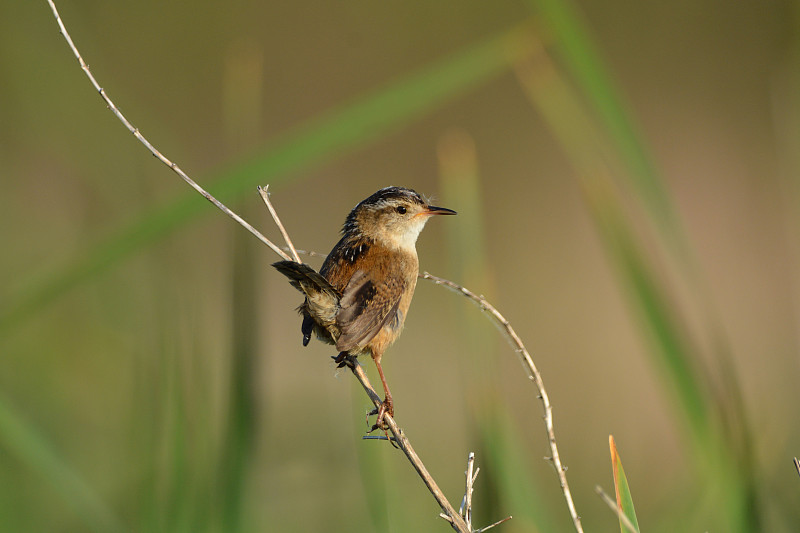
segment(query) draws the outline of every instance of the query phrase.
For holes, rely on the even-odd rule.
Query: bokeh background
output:
[[[327,254],[349,209],[379,187],[409,185],[460,215],[431,221],[418,242],[422,268],[482,293],[509,319],[538,364],[554,406],[556,433],[575,501],[586,531],[615,531],[616,519],[594,491],[597,484],[613,495],[607,435],[617,439],[643,531],[797,531],[800,481],[791,461],[800,451],[798,413],[798,184],[800,141],[798,3],[789,1],[567,2],[158,2],[61,2],[62,17],[93,72],[116,104],[160,150],[269,236],[280,239],[254,187],[270,183],[273,201],[298,247]],[[46,1],[0,3],[0,531],[447,531],[434,502],[403,456],[384,442],[362,441],[368,401],[349,373],[334,370],[331,348],[315,342],[303,349],[295,309],[301,298],[269,265],[277,256],[192,191],[120,126],[90,85],[60,35]],[[404,334],[384,359],[399,422],[451,501],[460,501],[468,451],[477,452],[476,526],[514,515],[498,532],[569,531],[573,527],[550,462],[540,404],[513,351],[477,307],[458,295],[420,280]]]

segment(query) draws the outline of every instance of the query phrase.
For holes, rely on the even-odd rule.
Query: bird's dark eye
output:
[[[402,206],[398,206],[396,209],[396,211],[400,214],[406,214],[407,210],[406,207]]]

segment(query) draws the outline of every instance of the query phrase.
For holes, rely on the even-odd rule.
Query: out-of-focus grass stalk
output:
[[[483,316],[459,300],[453,302],[455,330],[452,346],[463,362],[460,366],[469,393],[464,397],[470,408],[469,412],[474,419],[471,424],[480,444],[478,455],[487,457],[482,468],[484,489],[475,491],[475,508],[484,516],[492,517],[513,514],[514,520],[502,527],[521,531],[533,527],[541,531],[554,531],[550,510],[530,476],[523,475],[529,463],[517,444],[519,438],[503,408],[504,401],[497,392],[504,389],[498,383],[495,332]],[[451,275],[465,286],[491,299],[494,292],[494,282],[488,254],[483,194],[474,141],[466,131],[452,130],[443,135],[437,147],[442,205],[457,207],[459,224],[446,225],[446,239]]]
[[[695,320],[699,325],[694,332],[707,338],[713,363],[718,366],[718,384],[700,361],[695,361],[695,371],[710,389],[715,387],[712,397],[717,416],[725,426],[726,438],[736,447],[742,474],[747,478],[753,478],[751,427],[741,394],[741,387],[732,359],[731,349],[723,329],[706,279],[686,236],[682,224],[659,171],[651,157],[616,85],[604,66],[600,53],[574,4],[568,0],[527,0],[551,31],[549,44],[573,79],[579,94],[576,99],[589,104],[585,113],[597,126],[608,154],[606,162],[613,161],[616,168],[609,176],[637,205],[643,217],[636,220],[636,225],[650,225],[661,239],[653,238],[664,251],[658,261],[675,267],[678,277],[700,312]]]
[[[11,408],[7,399],[0,397],[0,449],[16,457],[28,467],[35,471],[51,484],[75,512],[89,530],[99,532],[120,532],[124,531],[119,519],[108,505],[96,493],[90,484],[63,459],[42,434],[35,430],[30,422],[23,419]],[[10,479],[5,483],[13,483]]]
[[[233,265],[231,281],[231,348],[228,373],[226,414],[223,418],[219,463],[218,482],[213,484],[219,508],[219,530],[234,533],[246,529],[245,509],[247,481],[253,468],[253,452],[259,417],[255,413],[267,411],[264,405],[258,406],[255,389],[257,332],[257,312],[255,288],[257,287],[256,242],[238,228],[233,228]],[[223,85],[223,115],[226,137],[233,153],[240,151],[247,141],[259,137],[264,65],[263,52],[255,43],[238,42],[228,50]],[[240,211],[249,212],[245,205]]]
[[[787,288],[791,291],[796,325],[800,308],[800,225],[800,141],[800,4],[795,3],[793,11],[793,27],[791,47],[781,63],[780,67],[771,78],[771,116],[777,148],[781,190],[779,211],[785,215],[786,248],[789,252],[790,264],[786,270],[794,273]],[[782,509],[790,511],[783,517],[785,524],[795,524],[794,528],[785,525],[785,531],[796,530],[800,520],[800,508],[790,496],[796,496],[797,478],[789,479],[783,468],[777,468],[761,482],[768,487],[763,497],[773,503],[778,502]],[[770,457],[797,457],[797,437],[788,439],[776,447]],[[800,327],[795,327],[794,351],[800,344]],[[795,421],[799,405],[796,401],[794,405]],[[790,424],[796,436],[798,424]],[[780,462],[781,467],[786,463]]]
[[[795,25],[794,40],[791,53],[787,54],[783,67],[776,75],[772,85],[772,120],[775,126],[775,137],[778,142],[778,159],[783,180],[784,190],[781,199],[785,202],[783,211],[789,215],[787,235],[796,237],[800,231],[800,151],[798,147],[800,143],[800,7],[795,7]],[[793,238],[787,244],[789,249],[793,252],[794,266],[793,272],[800,272],[800,240]],[[796,308],[800,308],[800,293],[796,293],[795,298]],[[794,279],[796,292],[800,289],[800,280]],[[797,331],[798,337],[796,341],[800,342],[800,327]]]
[[[722,432],[725,405],[715,402],[714,386],[699,366],[699,352],[670,294],[670,284],[654,264],[652,244],[660,241],[647,233],[649,219],[656,219],[656,226],[666,225],[659,233],[667,240],[682,239],[678,225],[670,226],[672,217],[668,197],[659,183],[643,192],[641,184],[657,181],[657,174],[641,167],[636,156],[614,142],[621,135],[634,134],[618,127],[611,136],[607,132],[612,112],[623,112],[615,105],[610,106],[605,120],[598,124],[593,114],[586,110],[581,95],[564,78],[542,45],[539,55],[518,64],[517,73],[529,96],[562,146],[582,183],[587,203],[630,296],[653,349],[652,353],[674,393],[672,397],[686,422],[695,462],[718,497],[726,525],[732,531],[749,531],[758,520],[753,505],[750,474],[747,470],[747,455],[734,459],[734,446],[725,443],[728,436]],[[586,41],[575,36],[579,33],[574,27],[564,28],[567,23],[559,11],[556,32],[565,32],[572,48],[586,46]],[[572,68],[586,67],[585,76],[604,78],[595,65],[587,66],[592,54],[578,54],[580,60]],[[619,177],[637,170],[648,175],[627,183]],[[600,82],[598,99],[607,103],[610,89]],[[746,443],[748,437],[743,430],[735,438]],[[627,140],[627,146],[638,144],[639,140]],[[656,193],[662,197],[657,201],[650,197]],[[584,87],[584,92],[590,92],[595,86]],[[637,199],[644,204],[638,211]],[[628,183],[639,183],[636,188]]]
[[[158,445],[163,455],[163,463],[158,465],[157,478],[160,482],[161,496],[156,503],[161,531],[174,531],[183,532],[187,531],[191,505],[191,495],[192,487],[189,445],[191,440],[187,426],[187,392],[183,385],[185,368],[181,365],[180,356],[173,342],[166,342],[173,350],[165,349],[165,354],[166,376],[163,393],[164,401],[160,407],[162,414],[163,431],[160,435],[161,439]],[[173,321],[171,325],[176,329],[177,324]]]
[[[194,313],[176,313],[175,301],[168,282],[156,281],[162,285],[159,291],[163,296],[157,304],[154,333],[157,352],[142,362],[146,365],[137,372],[136,398],[131,426],[134,433],[131,456],[141,502],[131,518],[135,521],[127,530],[157,533],[224,531],[213,526],[220,509],[216,487],[217,463],[214,421],[209,414],[215,412],[215,371],[210,366],[203,339],[195,333],[201,331]]]
[[[477,420],[487,455],[486,467],[481,469],[482,474],[491,469],[491,481],[487,490],[497,490],[498,494],[494,497],[503,505],[500,514],[507,512],[512,514],[513,518],[505,527],[513,531],[527,532],[532,531],[536,532],[567,531],[572,529],[563,501],[555,501],[545,497],[546,490],[533,480],[531,458],[538,459],[542,457],[539,445],[540,441],[530,443],[525,441],[516,427],[519,422],[512,419],[498,401],[484,409],[486,415]],[[545,485],[558,483],[557,477],[552,476],[540,481]]]
[[[550,32],[548,36],[554,49],[571,75],[575,78],[577,86],[583,89],[581,96],[588,100],[605,133],[621,155],[620,159],[627,167],[627,172],[620,173],[619,177],[630,180],[628,184],[636,190],[653,216],[662,235],[670,245],[675,245],[681,252],[685,251],[685,242],[679,226],[679,221],[662,181],[645,148],[641,142],[637,129],[632,122],[612,79],[604,67],[599,52],[592,42],[578,11],[572,2],[563,0],[527,0],[534,12],[542,16]]]
[[[396,514],[395,510],[390,510],[390,506],[397,506],[397,501],[390,493],[392,483],[387,483],[386,466],[381,448],[388,443],[380,442],[365,441],[360,443],[356,456],[361,481],[365,496],[367,509],[373,526],[373,531],[390,531],[390,517]],[[365,415],[366,412],[362,388],[357,380],[353,380],[351,400],[354,428],[362,428],[365,432],[368,428]]]
[[[222,202],[228,202],[254,190],[256,185],[268,183],[274,186],[297,177],[296,172],[351,152],[408,124],[504,71],[527,52],[528,42],[523,36],[530,30],[524,25],[501,33],[458,52],[370,94],[323,113],[306,123],[282,135],[254,154],[201,181],[209,185],[208,190]],[[188,191],[170,204],[146,213],[124,224],[107,239],[88,248],[43,277],[29,280],[23,291],[11,297],[0,311],[0,331],[8,332],[14,324],[38,312],[69,289],[88,280],[129,255],[168,233],[200,213],[213,213],[204,200],[193,192]],[[168,154],[168,147],[158,147]],[[101,80],[103,73],[95,73]]]
[[[458,206],[458,224],[449,224],[445,227],[446,235],[445,240],[451,275],[461,283],[490,299],[495,291],[488,257],[484,215],[484,205],[474,142],[467,132],[460,130],[451,130],[441,137],[437,147],[442,205]],[[467,398],[473,413],[478,413],[487,405],[495,402],[497,374],[494,369],[495,343],[480,315],[468,312],[461,301],[456,301],[457,313],[455,318],[456,338],[455,350],[470,357],[465,373],[470,393]]]

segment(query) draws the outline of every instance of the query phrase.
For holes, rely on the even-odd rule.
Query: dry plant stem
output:
[[[799,475],[800,473],[800,459],[799,461],[797,457],[793,458],[793,462],[798,473]]]
[[[540,374],[529,353],[520,339],[506,318],[484,298],[453,282],[424,272],[420,277],[450,288],[476,302],[482,310],[488,311],[502,329],[514,346],[529,374],[529,378],[537,387],[544,411],[544,418],[551,454],[550,458],[556,470],[562,491],[568,507],[576,531],[582,533],[583,531],[580,518],[576,510],[566,478],[566,468],[562,465],[557,446],[554,430],[552,408]]]
[[[513,516],[509,516],[496,522],[490,525],[473,531],[472,533],[482,533],[499,525],[511,519],[512,517]]]
[[[90,81],[112,112],[123,124],[153,155],[177,174],[190,186],[218,208],[241,225],[262,242],[268,246],[276,253],[286,260],[291,260],[289,256],[238,215],[228,208],[195,182],[178,166],[158,151],[121,112],[108,96],[105,91],[96,80],[72,40],[61,19],[53,0],[47,0],[55,17],[61,33]]]
[[[285,228],[281,222],[269,198],[269,193],[268,191],[269,185],[263,186],[265,187],[258,186],[257,189],[268,209],[274,221],[278,227],[283,237],[285,242],[290,250],[294,259],[298,263],[302,263],[297,251],[294,246]]]
[[[474,452],[470,452],[468,456],[467,469],[465,472],[466,483],[465,490],[465,494],[460,508],[459,513],[466,523],[468,528],[474,533],[481,533],[486,531],[513,518],[509,516],[485,527],[476,530],[472,528],[472,496],[474,489],[474,484],[480,470],[474,467],[475,460],[475,456]],[[446,515],[440,514],[443,518],[447,519]]]
[[[467,469],[465,473],[466,482],[465,493],[459,512],[464,519],[470,529],[472,528],[472,497],[474,481],[477,476],[480,469],[479,469],[473,473],[474,468],[475,456],[474,452],[470,452],[468,456]]]
[[[190,186],[219,209],[237,222],[282,258],[288,260],[293,259],[242,218],[224,205],[189,177],[181,168],[166,157],[143,136],[120,111],[96,80],[74,43],[62,20],[53,0],[47,0],[62,34],[84,72],[107,106],[118,119],[154,156],[171,169]],[[443,514],[454,529],[460,533],[473,533],[456,510],[451,505],[428,472],[409,442],[391,416],[385,415],[384,420],[392,433],[396,442],[412,464],[443,510]],[[259,191],[293,255],[294,261],[301,262],[299,256],[268,198],[267,187],[259,188]],[[352,370],[377,408],[382,401],[370,384],[363,369],[353,357]],[[487,527],[477,531],[486,531]]]
[[[488,526],[475,531],[474,533],[482,533],[490,529],[507,521],[512,519],[512,516],[509,516],[496,522]]]
[[[632,533],[636,533],[636,529],[627,516],[621,512],[614,498],[610,497],[598,484],[595,489],[595,491],[600,497],[612,510],[619,518],[627,529]]]
[[[384,422],[388,427],[393,436],[395,441],[411,463],[440,506],[446,519],[458,533],[473,533],[444,495],[414,450],[409,441],[391,416],[384,414]],[[349,366],[376,408],[380,406],[382,401],[372,386],[364,370],[355,357],[348,356]]]

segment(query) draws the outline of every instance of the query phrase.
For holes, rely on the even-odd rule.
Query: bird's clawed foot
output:
[[[386,432],[389,428],[384,419],[385,415],[394,416],[392,397],[388,394],[381,404],[368,413],[367,418],[373,415],[377,415],[376,420],[369,431],[370,432],[380,429]]]
[[[337,365],[337,368],[342,368],[346,366],[352,370],[355,369],[355,363],[356,357],[349,354],[343,351],[336,356],[332,356],[332,358]]]

